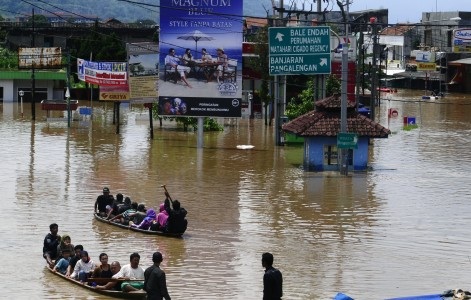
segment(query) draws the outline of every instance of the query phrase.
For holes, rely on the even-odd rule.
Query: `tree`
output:
[[[34,19],[34,26],[37,27],[46,27],[50,26],[50,24],[47,18],[43,15],[35,14],[34,17],[28,19],[27,23],[30,27],[31,26],[33,25],[33,21]]]
[[[292,98],[288,104],[285,112],[286,116],[291,120],[310,111],[314,110],[314,92],[315,94],[314,85],[314,80],[312,77],[308,82],[307,88],[302,91],[297,96]]]
[[[7,70],[17,70],[18,68],[18,54],[17,52],[13,52],[7,49],[0,48],[0,69]]]
[[[330,74],[327,79],[326,82],[326,96],[331,96],[335,94],[339,94],[341,91],[341,81],[339,78],[332,74]]]
[[[314,99],[315,91],[314,86],[315,86],[313,77],[308,82],[307,88],[302,91],[298,96],[292,98],[286,108],[286,116],[291,120],[308,112],[314,110]],[[326,95],[330,96],[337,93],[340,93],[341,89],[341,82],[336,76],[331,74],[328,77],[326,81]]]
[[[164,119],[176,122],[183,127],[183,131],[187,131],[191,128],[196,131],[198,127],[197,124],[199,120],[195,117],[173,117],[161,116],[159,115],[158,106],[154,104],[152,107],[152,113],[153,119],[160,119],[160,120]],[[203,131],[222,131],[223,127],[215,121],[217,120],[205,116],[203,126]]]
[[[255,43],[255,52],[259,56],[251,59],[249,63],[251,68],[257,73],[261,75],[261,84],[260,89],[258,92],[261,101],[264,106],[265,114],[264,118],[265,120],[265,125],[271,125],[271,118],[268,117],[268,106],[273,100],[269,92],[269,85],[271,81],[271,77],[269,74],[269,56],[268,33],[268,26],[264,26],[253,36],[248,36],[248,41]]]

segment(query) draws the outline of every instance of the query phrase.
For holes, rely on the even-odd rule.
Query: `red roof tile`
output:
[[[283,125],[282,128],[284,131],[289,132],[302,137],[323,136],[336,136],[340,131],[341,120],[340,117],[340,97],[337,95],[321,100],[316,103],[316,110],[307,113]],[[360,136],[366,136],[376,138],[387,138],[390,133],[390,130],[368,118],[356,112],[354,103],[348,103],[347,118],[347,132],[356,133]]]

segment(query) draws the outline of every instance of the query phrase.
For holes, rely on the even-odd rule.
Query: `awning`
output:
[[[41,71],[35,70],[35,79],[40,80],[66,80],[67,78],[67,73],[64,71]],[[12,80],[31,79],[31,71],[4,71],[0,72],[0,80],[8,80],[8,79]]]
[[[464,58],[466,59],[461,59],[453,61],[449,61],[448,64],[449,65],[457,66],[462,65],[471,65],[471,58]]]

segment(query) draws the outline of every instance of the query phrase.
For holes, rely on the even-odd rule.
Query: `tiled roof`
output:
[[[340,131],[341,120],[340,117],[340,97],[334,96],[318,101],[316,105],[317,110],[309,112],[283,125],[282,128],[284,131],[289,132],[301,137],[324,136],[337,136]],[[353,104],[349,102],[347,116],[347,132],[356,133],[360,136],[366,136],[374,138],[387,138],[390,133],[390,130],[368,118],[356,112]]]
[[[387,27],[381,31],[380,35],[398,36],[402,36],[413,28],[417,26],[414,25],[404,24],[399,25],[398,23],[398,25]]]
[[[246,17],[245,20],[248,28],[251,28],[252,26],[259,27],[263,27],[267,25],[268,25],[268,20],[265,18],[264,18]]]

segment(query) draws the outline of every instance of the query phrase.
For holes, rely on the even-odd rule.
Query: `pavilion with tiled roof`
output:
[[[337,136],[340,132],[341,122],[341,100],[339,95],[335,95],[315,102],[316,109],[292,120],[282,126],[283,131],[288,132],[300,137],[304,137],[304,168],[309,171],[316,171],[339,170],[339,166],[337,158]],[[356,111],[355,103],[348,102],[347,107],[347,133],[356,133],[358,136],[357,149],[350,149],[349,163],[355,171],[362,171],[367,170],[369,143],[370,138],[387,138],[391,132],[388,129]]]

